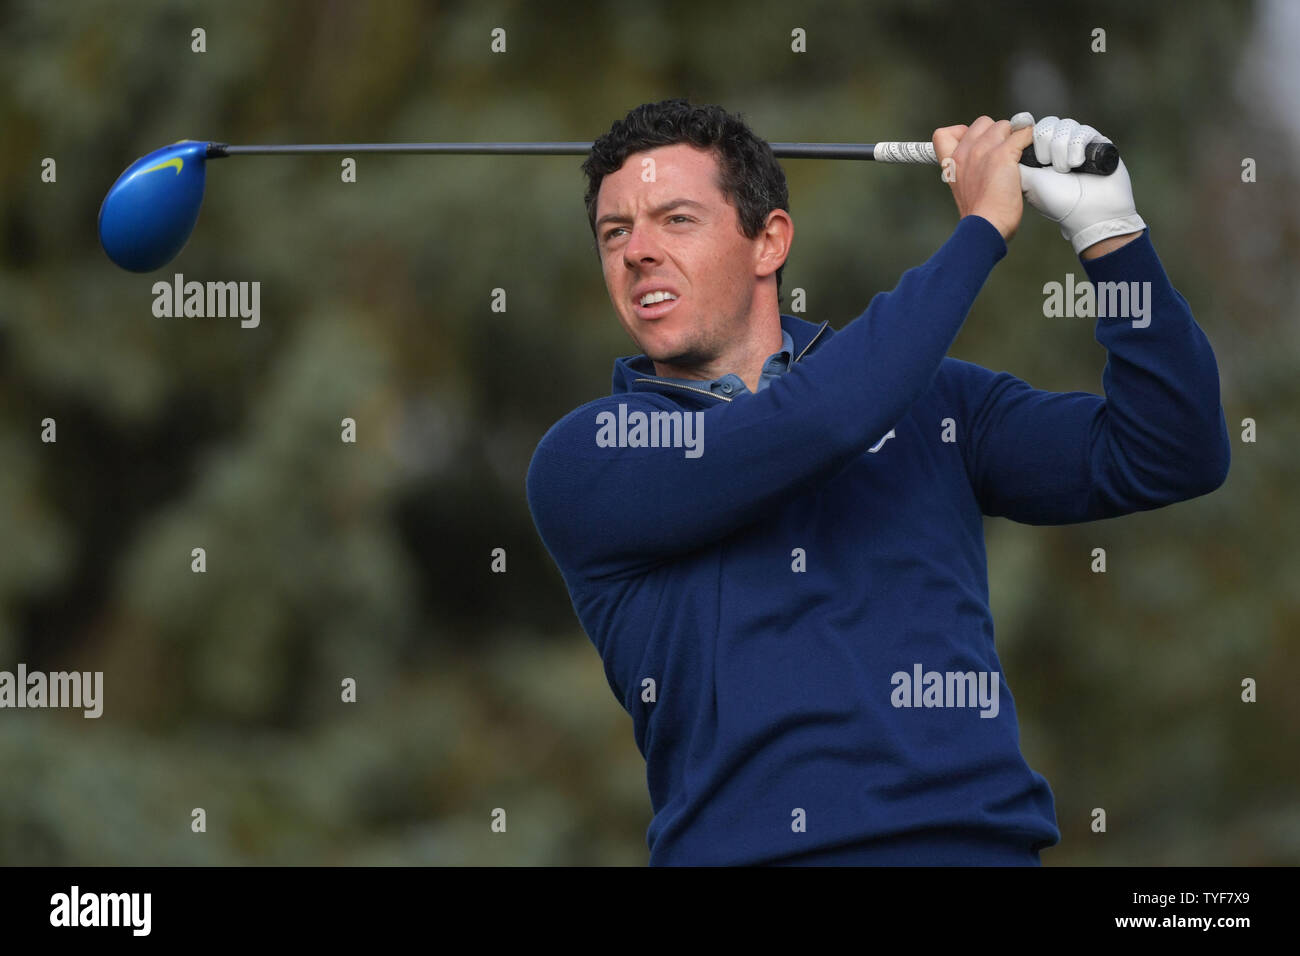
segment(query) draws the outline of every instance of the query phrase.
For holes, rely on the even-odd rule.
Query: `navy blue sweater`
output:
[[[527,496],[534,521],[568,588],[577,617],[602,657],[609,685],[632,718],[654,813],[647,835],[651,864],[858,863],[1038,863],[1038,851],[1059,841],[1052,791],[1021,755],[1014,702],[998,660],[989,605],[982,514],[1039,525],[1083,522],[1149,509],[1208,493],[1226,480],[1230,450],[1213,351],[1181,295],[1171,286],[1147,234],[1083,266],[1092,282],[1151,282],[1149,322],[1099,317],[1094,336],[1109,352],[1100,395],[1038,391],[1016,377],[944,356],[1006,243],[987,219],[968,215],[939,250],[838,332],[785,314],[779,319],[796,346],[790,369],[759,391],[733,397],[658,379],[646,355],[617,359],[612,393],[566,415],[541,439],[528,469]],[[702,441],[694,457],[679,447],[601,446],[601,422],[636,411],[692,413]]]

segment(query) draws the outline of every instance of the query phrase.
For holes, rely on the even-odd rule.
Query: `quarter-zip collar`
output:
[[[646,391],[653,391],[674,396],[678,399],[707,406],[722,402],[730,402],[735,397],[717,394],[704,387],[707,383],[701,382],[701,388],[669,381],[656,375],[653,362],[644,354],[620,357],[615,360],[612,381],[612,394]],[[812,353],[834,333],[828,322],[817,324],[786,314],[780,314],[781,328],[790,335],[794,345],[793,365]]]

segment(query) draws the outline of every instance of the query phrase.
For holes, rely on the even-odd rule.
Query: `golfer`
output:
[[[1033,865],[1060,838],[1051,788],[1020,754],[1016,709],[995,649],[982,526],[984,514],[1036,525],[1085,522],[1156,508],[1212,492],[1226,480],[1230,454],[1214,352],[1158,259],[1123,165],[1110,177],[1070,173],[1099,132],[1068,119],[973,120],[932,134],[960,218],[946,242],[839,331],[779,312],[780,277],[794,238],[785,178],[768,145],[724,109],[673,100],[636,107],[595,143],[584,165],[588,213],[613,310],[640,353],[615,360],[612,392],[565,415],[540,440],[527,474],[527,499],[541,538],[559,568],[579,620],[603,659],[609,685],[632,719],[654,810],[647,834],[650,865],[855,864]],[[1017,377],[945,356],[973,303],[1018,229],[1026,199],[1061,228],[1099,292],[1095,336],[1108,353],[1102,396],[1036,390]],[[1043,302],[1036,288],[1026,295],[1026,322]],[[1045,169],[1017,163],[1030,144]]]

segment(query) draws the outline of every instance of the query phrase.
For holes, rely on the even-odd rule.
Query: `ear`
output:
[[[780,209],[774,209],[768,215],[764,228],[755,239],[755,277],[764,278],[774,274],[784,263],[788,256],[793,237],[793,222],[787,211]]]

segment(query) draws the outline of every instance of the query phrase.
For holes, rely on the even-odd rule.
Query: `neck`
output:
[[[733,339],[713,360],[694,366],[676,366],[658,362],[653,363],[658,376],[709,381],[730,373],[736,374],[751,392],[755,392],[764,363],[769,356],[781,349],[783,336],[778,305],[774,296],[769,305],[750,317],[745,333]]]

